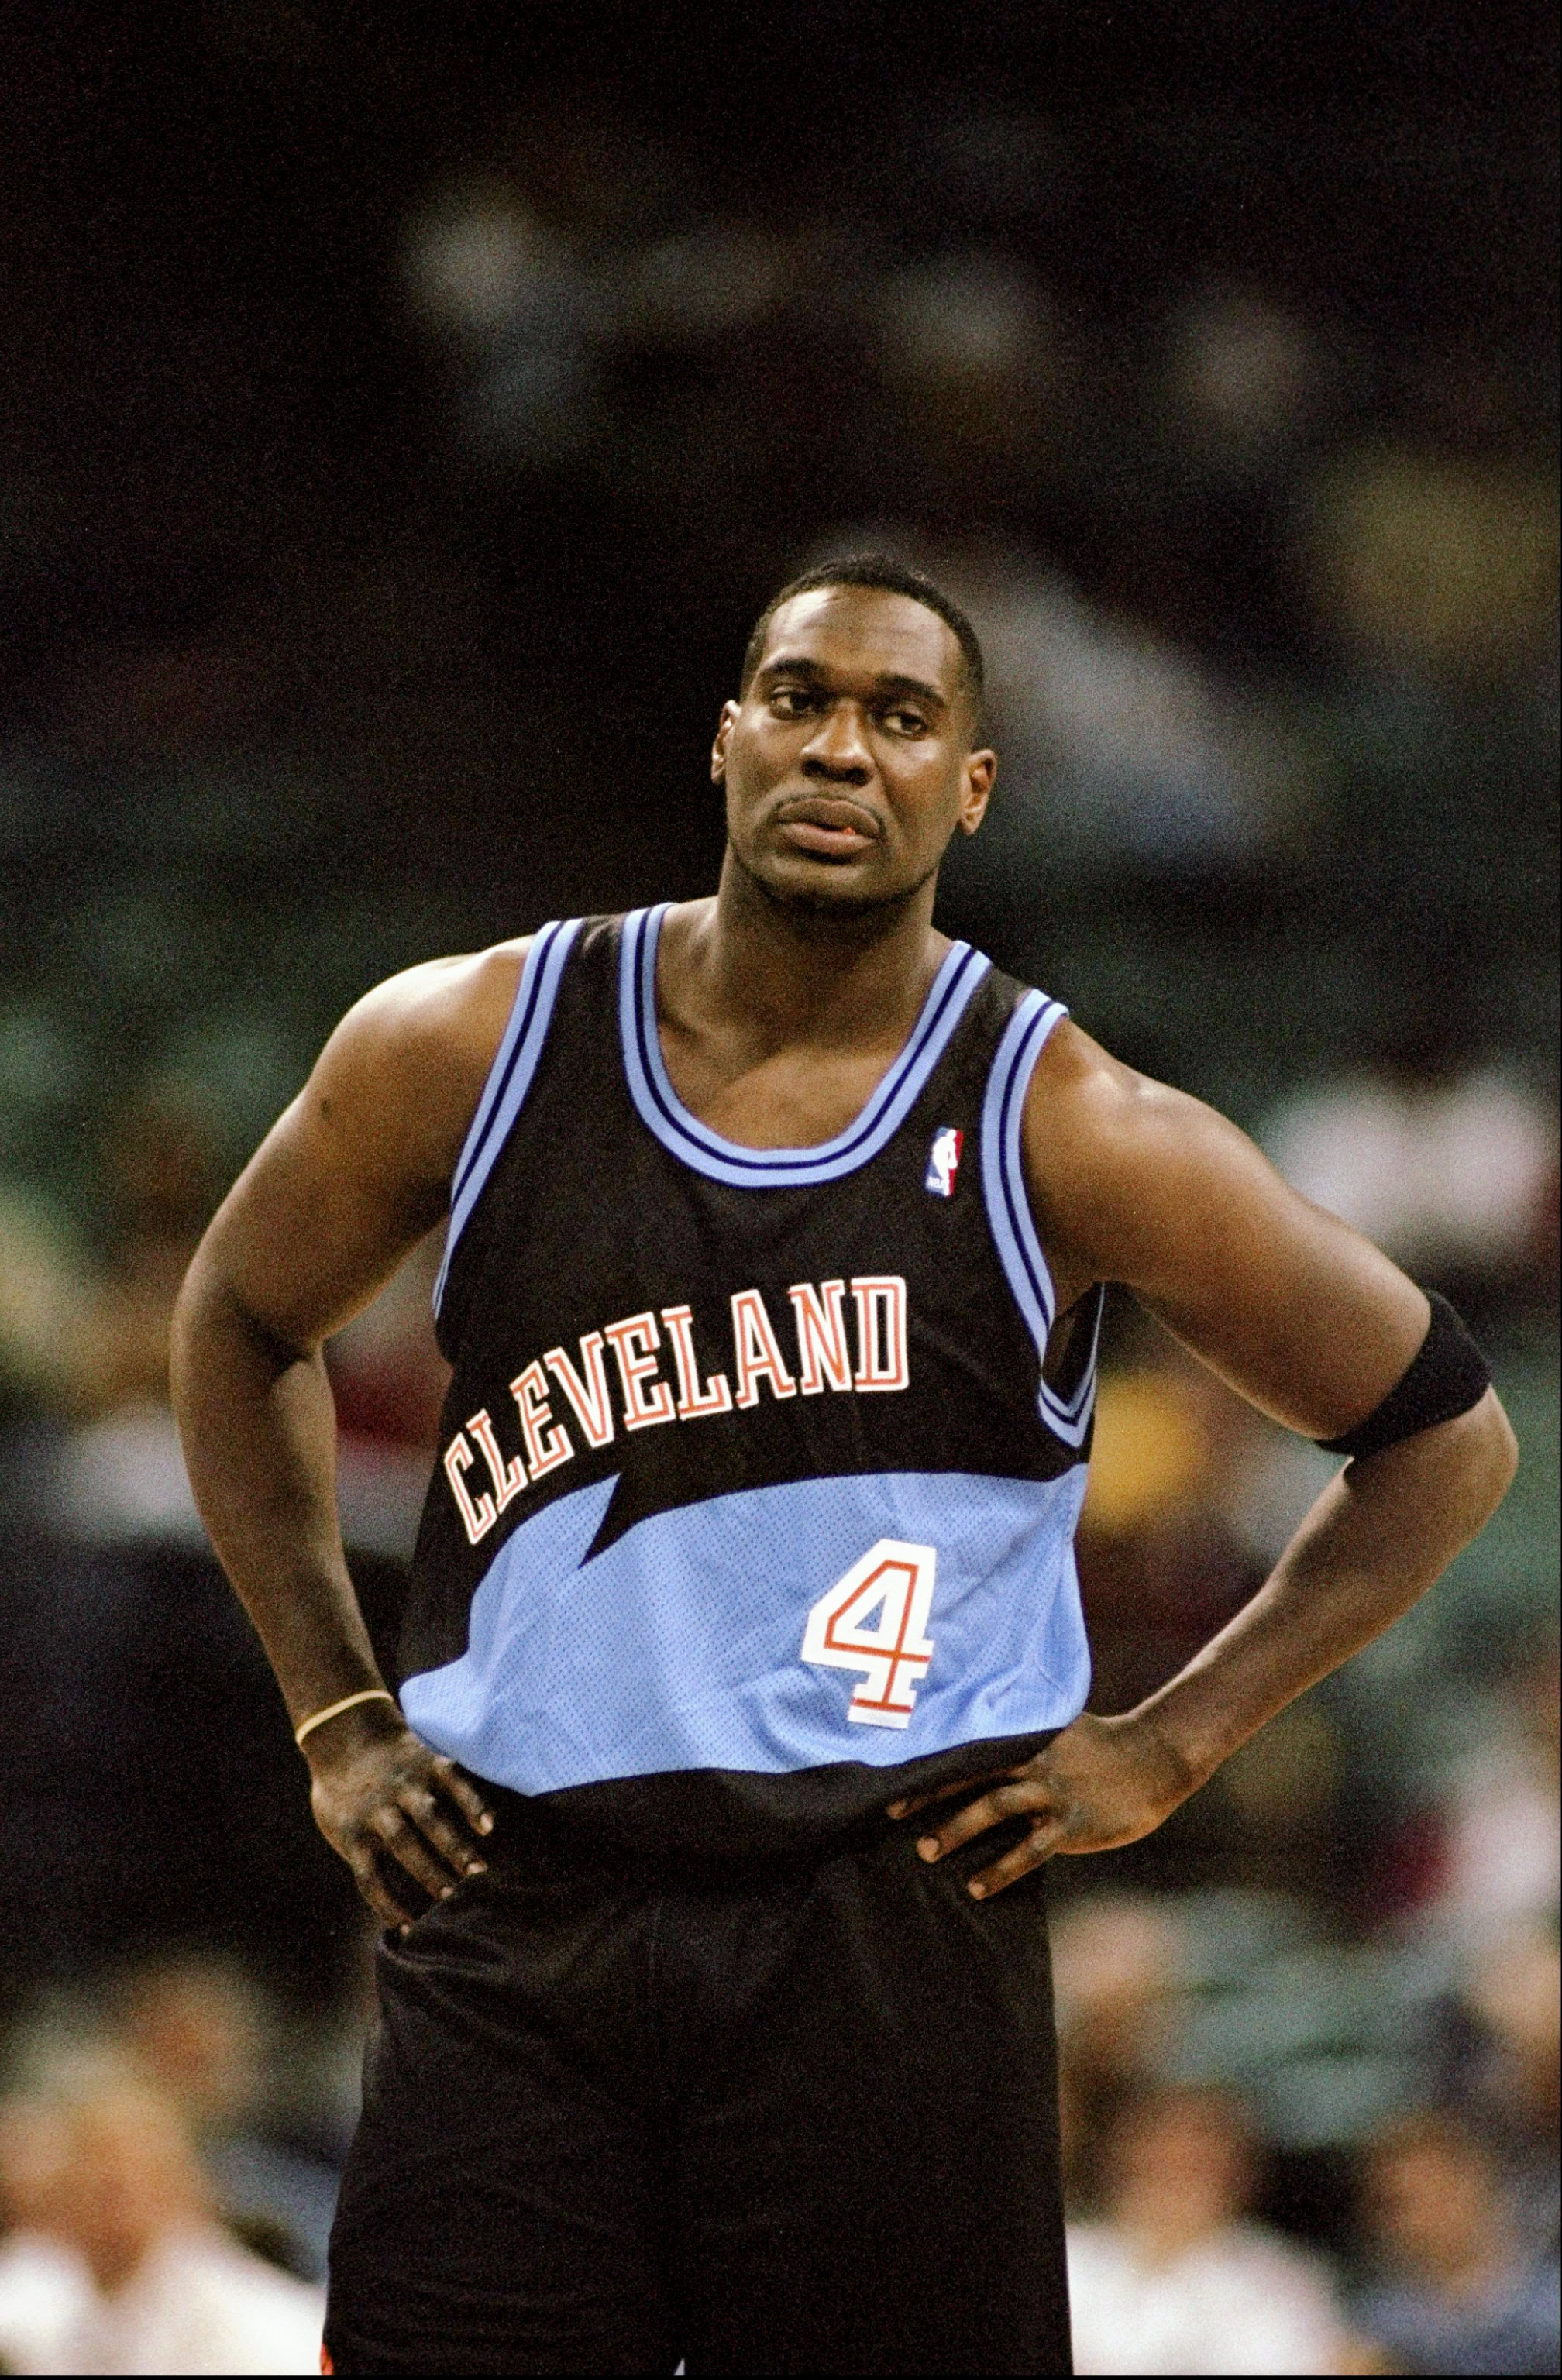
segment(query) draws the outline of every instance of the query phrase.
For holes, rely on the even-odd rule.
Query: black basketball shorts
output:
[[[332,2237],[326,2345],[339,2374],[1059,2374],[1070,2372],[1050,1983],[1040,1876],[979,1904],[962,1888],[995,1838],[929,1869],[915,1855],[916,1826],[875,1821],[848,1843],[803,1864],[689,1878],[581,1862],[518,1797],[501,1795],[489,1871],[380,1949],[380,2021],[367,2060],[364,2107]]]

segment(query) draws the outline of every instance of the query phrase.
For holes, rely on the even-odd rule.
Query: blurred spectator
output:
[[[55,1381],[57,1406],[7,1443],[0,1514],[0,1687],[9,1718],[0,1742],[0,1962],[11,1982],[84,1970],[172,1937],[249,1944],[259,1960],[329,1971],[348,1943],[342,1914],[354,1903],[349,1882],[316,1833],[274,1682],[252,1630],[218,1569],[196,1512],[166,1396],[171,1310],[189,1257],[217,1193],[214,1157],[202,1118],[189,1099],[154,1087],[124,1101],[99,1146],[104,1270],[72,1298]],[[397,1510],[397,1545],[407,1540],[411,1491]]]
[[[1544,664],[1555,625],[1557,524],[1554,473],[1525,459],[1376,440],[1327,472],[1317,499],[1312,551],[1316,593],[1321,613],[1356,657],[1382,669],[1458,682],[1499,680]]]
[[[100,1143],[98,1184],[105,1260],[97,1279],[23,1297],[64,1317],[50,1384],[55,1408],[0,1448],[0,1684],[10,1717],[0,1742],[0,1963],[12,1980],[82,1971],[170,1940],[242,1944],[271,1972],[285,1961],[317,1980],[351,1954],[357,1901],[341,1866],[317,1835],[275,1685],[252,1629],[219,1571],[195,1509],[166,1394],[173,1301],[219,1185],[203,1113],[189,1096],[154,1086],[124,1101]],[[444,1370],[432,1337],[432,1246],[357,1321],[333,1355],[347,1418],[338,1475],[345,1526],[374,1641],[393,1658],[404,1573],[427,1476]],[[236,2123],[228,2139],[201,2117],[235,2212],[309,2275],[321,2271],[335,2179],[316,2158]],[[242,2063],[233,1990],[205,1972],[201,2022]]]
[[[1282,1173],[1302,1193],[1351,1223],[1414,1273],[1480,1293],[1491,1284],[1520,1283],[1538,1256],[1546,1201],[1556,1176],[1556,1109],[1502,1067],[1481,1063],[1459,1048],[1456,989],[1428,986],[1407,1029],[1385,1044],[1379,1063],[1370,1071],[1303,1090],[1272,1113],[1259,1135]]]
[[[1537,2256],[1519,2237],[1491,2154],[1451,2116],[1430,2114],[1406,2120],[1382,2135],[1364,2161],[1363,2203],[1369,2241],[1381,2260],[1382,2278],[1361,2297],[1358,2313],[1363,2327],[1386,2349],[1393,2369],[1425,2374],[1555,2374],[1561,2350],[1556,2261]]]
[[[155,1961],[130,1973],[117,1993],[117,2038],[140,2074],[176,2105],[201,2154],[223,2217],[248,2241],[308,2278],[323,2279],[337,2178],[332,2168],[276,2134],[270,2119],[268,2063],[273,2028],[270,2011],[259,1988],[232,1960],[187,1956]]]
[[[1246,1601],[1261,1582],[1264,1569],[1219,1511],[1216,1487],[1249,1424],[1240,1403],[1158,1334],[1145,1361],[1104,1374],[1099,1390],[1092,1468],[1079,1541],[1080,1577],[1092,1645],[1092,1708],[1105,1713],[1127,1709],[1165,1681]]]
[[[1322,1480],[1305,1464],[1266,1480],[1277,1432],[1157,1328],[1140,1322],[1100,1382],[1090,1480],[1078,1538],[1079,1576],[1092,1652],[1092,1709],[1105,1716],[1130,1708],[1171,1677],[1247,1602],[1332,1467],[1324,1457]],[[1224,1767],[1212,1786],[1136,1854],[1136,1874],[1265,1885],[1283,1868],[1291,1889],[1338,1890],[1336,1804],[1341,1780],[1340,1749],[1328,1711],[1312,1696],[1283,1714]]]
[[[1313,335],[1293,310],[1254,288],[1214,283],[1192,292],[1176,310],[1166,341],[1166,388],[1176,437],[1188,454],[1197,455],[1208,478],[1239,482],[1265,474],[1294,453],[1316,410],[1323,369]]]
[[[110,1265],[79,1313],[71,1356],[70,1402],[80,1419],[66,1449],[59,1497],[67,1529],[79,1541],[110,1544],[148,1537],[203,1543],[167,1402],[168,1347],[173,1307],[185,1269],[218,1194],[213,1154],[201,1122],[186,1103],[149,1092],[123,1110],[104,1139],[101,1160],[110,1236]]]
[[[1141,447],[1136,551],[1119,556],[1115,576],[1129,601],[1150,602],[1161,625],[1242,674],[1306,659],[1313,641],[1297,562],[1294,523],[1325,423],[1325,403],[1339,377],[1339,359],[1291,304],[1258,286],[1213,279],[1195,286],[1172,309],[1145,395],[1150,402],[1135,443]]]
[[[0,1190],[0,1413],[9,1402],[58,1402],[67,1391],[69,1378],[68,1352],[79,1329],[81,1309],[88,1292],[81,1256],[55,1217],[41,1201],[4,1185]]]
[[[1175,2033],[1187,1960],[1182,1926],[1168,1900],[1141,1894],[1094,1892],[1059,1910],[1051,1927],[1051,1954],[1065,2113],[1066,2186],[1071,2206],[1092,2205],[1099,2180],[1093,2169],[1095,2148],[1123,2103],[1146,2086]]]
[[[1065,409],[1074,387],[1071,365],[1056,307],[1026,265],[982,251],[934,258],[898,273],[882,285],[877,300],[880,359],[891,413],[900,412],[923,463],[919,478],[931,508],[947,518],[975,514],[985,522],[1001,521],[1013,499],[1018,475],[1033,473],[1051,441],[1067,434]]]
[[[1556,1646],[1518,1668],[1490,1708],[1479,1742],[1458,1765],[1445,1790],[1434,1886],[1421,1912],[1426,1923],[1466,1948],[1478,1949],[1510,1939],[1517,1928],[1556,1921],[1562,1874],[1562,1804],[1558,1771],[1558,1663]]]
[[[79,2260],[90,2280],[81,2302],[39,2354],[14,2363],[18,2372],[67,2374],[303,2374],[317,2371],[323,2301],[319,2292],[283,2275],[238,2246],[214,2226],[197,2158],[168,2100],[105,2070],[57,2087],[30,2119],[54,2127],[54,2155],[46,2178],[34,2187],[34,2227]]]
[[[1562,1961],[1555,1935],[1519,1932],[1487,1950],[1475,1964],[1465,1985],[1464,2003],[1484,2030],[1485,2053],[1475,2058],[1470,2080],[1502,2151],[1509,2198],[1521,2236],[1535,2252],[1556,2258],[1562,2245],[1557,2156],[1559,2115],[1562,2111]]]
[[[694,350],[727,343],[735,334],[747,334],[775,313],[789,293],[799,270],[799,244],[743,222],[714,215],[691,231],[650,242],[625,259],[620,301],[620,329],[640,352]]]
[[[1101,2219],[1071,2228],[1068,2252],[1076,2370],[1082,2374],[1323,2374],[1362,2368],[1350,2353],[1326,2269],[1321,2262],[1250,2220],[1256,2168],[1243,2122],[1232,2103],[1214,2093],[1184,2090],[1155,2093],[1130,2104],[1118,2118],[1110,2144],[1107,2193]]]
[[[20,1364],[49,1316],[60,1323],[54,1374],[57,1399],[75,1422],[59,1452],[61,1470],[48,1500],[74,1543],[107,1547],[142,1542],[206,1548],[168,1404],[167,1370],[172,1309],[191,1255],[218,1195],[214,1161],[201,1119],[183,1101],[148,1092],[124,1110],[104,1139],[101,1160],[111,1258],[95,1285],[73,1288],[57,1255],[45,1268],[46,1243],[25,1238],[21,1219],[11,1226],[28,1268],[23,1282],[0,1303],[0,1350],[10,1335]],[[435,1232],[329,1347],[340,1426],[338,1487],[348,1543],[371,1554],[404,1557],[409,1552],[424,1492],[447,1371],[434,1342],[431,1298],[442,1236]],[[17,1315],[7,1334],[6,1307]]]
[[[92,2298],[92,2280],[81,2256],[51,2232],[55,2191],[63,2150],[58,2112],[41,2103],[18,2096],[0,2105],[0,2370],[16,2373],[48,2370],[64,2337],[78,2324]]]
[[[505,184],[497,180],[451,190],[426,202],[409,227],[405,260],[407,289],[414,315],[445,346],[465,444],[484,464],[545,469],[574,458],[590,435],[595,395],[599,304],[592,284],[567,243]]]
[[[991,734],[1001,756],[1001,793],[967,865],[972,876],[1007,870],[1021,900],[1045,874],[1063,866],[1095,877],[1126,867],[1148,878],[1182,879],[1243,868],[1285,841],[1306,788],[1299,759],[1271,715],[1255,710],[1221,685],[1191,654],[1145,625],[1088,601],[1066,577],[1013,552],[989,545],[933,554],[929,565],[958,591],[980,628],[987,662]]]

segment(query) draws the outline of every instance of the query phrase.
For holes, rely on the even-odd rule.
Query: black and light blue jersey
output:
[[[738,1854],[832,1834],[910,1790],[1026,1756],[1083,1707],[1090,1674],[1072,1553],[1091,1434],[1094,1314],[1061,1378],[1041,1376],[1056,1301],[1021,1175],[1019,1118],[1034,1062],[1063,1010],[958,942],[946,954],[901,1054],[847,1131],[817,1148],[754,1149],[727,1141],[684,1108],[666,1073],[656,1026],[654,969],[663,910],[547,926],[536,936],[454,1180],[447,1247],[436,1293],[440,1342],[454,1368],[434,1475],[420,1532],[400,1661],[403,1707],[421,1736],[485,1779],[554,1803],[608,1840]]]

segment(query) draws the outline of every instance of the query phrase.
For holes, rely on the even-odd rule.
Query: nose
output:
[[[848,702],[833,704],[804,748],[800,763],[803,775],[828,782],[860,784],[869,783],[874,771],[856,707]]]

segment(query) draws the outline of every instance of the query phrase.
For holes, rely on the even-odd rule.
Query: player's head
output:
[[[929,580],[888,558],[866,555],[826,565],[787,584],[766,604],[749,640],[738,699],[725,704],[713,757],[713,775],[726,789],[729,849],[738,864],[775,899],[814,911],[850,915],[902,903],[931,878],[955,832],[974,832],[985,810],[996,766],[992,751],[974,748],[983,682],[981,646],[964,612]]]

